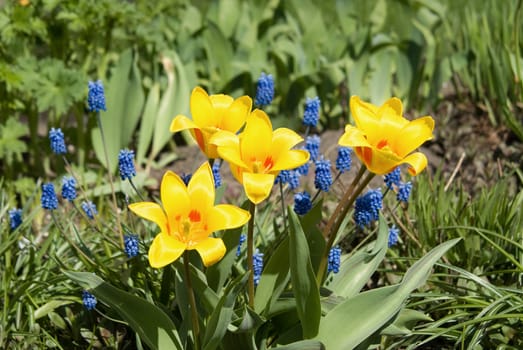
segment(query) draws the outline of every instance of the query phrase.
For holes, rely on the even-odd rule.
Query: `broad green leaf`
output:
[[[369,280],[373,273],[375,272],[385,256],[388,246],[388,227],[385,219],[380,215],[378,235],[377,240],[355,253],[348,259],[342,261],[339,273],[333,275],[333,280],[326,286],[338,296],[349,298],[357,294]]]
[[[84,288],[89,290],[97,298],[116,310],[120,315],[133,329],[147,345],[153,349],[183,349],[173,321],[157,306],[141,298],[119,289],[105,282],[99,277],[92,273],[82,272],[63,271],[64,274],[79,284]]]
[[[412,332],[412,329],[418,322],[423,321],[427,322],[429,321],[433,321],[432,318],[421,312],[416,310],[410,309],[402,309],[399,313],[395,321],[390,325],[381,331],[381,334],[386,335],[394,335],[399,336],[409,334]]]
[[[46,315],[55,310],[55,309],[65,305],[71,304],[73,302],[70,300],[51,300],[38,308],[38,309],[35,310],[34,315],[35,320],[40,318]]]
[[[214,350],[220,345],[221,341],[227,330],[234,312],[234,307],[237,296],[243,288],[248,277],[248,273],[236,278],[225,290],[210,318],[207,324],[203,343],[204,345],[203,350]]]
[[[302,341],[297,342],[290,344],[276,347],[276,349],[285,350],[325,350],[326,348],[321,342],[313,340],[304,340]]]
[[[256,289],[254,308],[260,314],[264,311],[271,309],[271,305],[277,300],[287,284],[290,278],[289,267],[289,239],[287,236],[279,245],[269,259],[263,270],[259,283]]]
[[[321,321],[317,339],[324,343],[327,349],[352,349],[369,337],[391,320],[400,311],[403,304],[413,290],[425,283],[432,267],[443,254],[457,243],[460,239],[453,239],[436,247],[415,263],[406,273],[401,283],[396,285],[379,288],[362,293],[341,303],[324,317]]]
[[[288,211],[290,226],[289,253],[291,277],[293,289],[296,301],[297,310],[303,332],[304,338],[311,338],[317,336],[321,313],[321,308],[318,288],[316,282],[316,278],[311,263],[308,244],[304,233],[297,216],[290,208]]]
[[[150,90],[147,98],[141,119],[140,128],[138,135],[138,142],[136,156],[136,160],[137,164],[143,164],[148,149],[151,144],[156,118],[158,112],[160,97],[160,87],[158,83],[155,83]]]

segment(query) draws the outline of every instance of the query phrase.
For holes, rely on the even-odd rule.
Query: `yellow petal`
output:
[[[401,163],[402,160],[396,156],[393,152],[384,150],[377,150],[372,148],[364,147],[357,147],[354,148],[356,156],[364,163],[368,170],[378,175],[383,175],[388,173]]]
[[[402,116],[403,114],[403,108],[401,100],[395,97],[393,97],[384,102],[382,106],[379,107],[377,111],[377,115],[381,116],[385,116],[389,117],[394,116]]]
[[[232,205],[224,204],[215,206],[208,214],[208,219],[209,231],[212,232],[239,227],[247,223],[250,217],[250,213],[247,211]]]
[[[378,108],[374,105],[363,101],[357,96],[352,96],[350,99],[350,106],[351,114],[354,120],[357,127],[364,130],[367,125],[371,128],[375,125],[377,126],[379,122],[379,118],[377,116],[377,112]]]
[[[154,239],[149,249],[148,257],[150,264],[153,268],[160,268],[165,266],[173,262],[179,258],[186,249],[186,245],[165,233],[159,233]]]
[[[299,143],[303,141],[302,137],[292,130],[287,128],[279,128],[273,131],[272,139],[271,154],[276,154],[284,150],[286,151],[290,149]]]
[[[211,168],[208,162],[204,162],[194,173],[191,178],[187,188],[187,191],[189,195],[192,209],[198,209],[203,216],[214,204],[215,196],[214,178],[213,177]]]
[[[236,133],[245,123],[246,119],[250,112],[252,107],[252,99],[248,96],[242,96],[234,101],[227,109],[224,114],[222,118],[220,123],[219,128],[223,130],[227,130]]]
[[[199,242],[195,245],[188,249],[196,249],[201,257],[204,265],[207,267],[212,265],[222,259],[226,252],[226,248],[222,240],[223,239],[209,237]]]
[[[170,131],[174,133],[177,132],[184,130],[191,129],[198,129],[199,127],[191,120],[185,116],[183,115],[177,115],[173,120],[171,123],[170,127]]]
[[[302,150],[288,150],[290,151],[283,152],[279,154],[271,170],[271,171],[275,171],[286,170],[294,169],[304,164],[309,160],[310,156],[309,152]]]
[[[359,129],[351,125],[347,125],[345,129],[345,133],[339,138],[338,144],[345,147],[372,147],[367,140],[364,133]]]
[[[244,131],[240,135],[240,144],[242,159],[249,167],[253,161],[264,161],[271,151],[272,129],[272,125],[266,113],[260,110],[256,109],[251,114],[247,120]]]
[[[161,192],[161,201],[166,213],[170,228],[172,229],[178,226],[174,223],[176,222],[176,217],[186,217],[190,209],[190,201],[185,184],[179,176],[171,171],[167,171],[164,175],[162,180],[160,192]]]
[[[252,203],[257,204],[266,199],[270,194],[275,180],[275,176],[271,174],[259,174],[243,172],[243,182],[244,189],[248,198]]]
[[[231,105],[233,103],[234,99],[230,96],[223,94],[215,94],[210,96],[210,98],[213,108],[214,108],[219,111],[220,117],[224,114]]]
[[[420,146],[426,141],[432,139],[432,132],[434,128],[434,120],[429,116],[419,118],[408,123],[397,136],[397,138],[391,142],[391,147],[400,157],[404,157]]]
[[[240,145],[240,141],[238,136],[231,132],[225,131],[219,131],[213,135],[210,141],[211,144],[217,145],[217,149],[219,156],[228,162],[236,165],[242,167],[246,168],[247,166],[244,162],[241,157]]]
[[[129,209],[139,216],[145,219],[153,222],[157,224],[160,228],[161,232],[168,233],[167,222],[167,218],[162,208],[157,203],[149,202],[139,202],[128,205]]]
[[[216,126],[219,121],[215,114],[215,110],[207,92],[199,87],[193,89],[190,100],[190,108],[192,116],[193,122],[201,128],[207,127]]]
[[[417,176],[420,172],[424,170],[427,165],[428,162],[426,157],[423,153],[419,152],[417,152],[408,156],[401,161],[401,163],[405,163],[409,165],[408,172],[413,176]]]

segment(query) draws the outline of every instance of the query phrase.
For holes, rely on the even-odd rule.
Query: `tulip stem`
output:
[[[248,224],[247,241],[247,261],[249,273],[248,288],[248,292],[249,306],[254,309],[254,279],[253,258],[254,244],[253,240],[254,224],[255,212],[256,204],[251,201],[249,210],[250,214],[250,219]]]
[[[191,312],[191,316],[194,346],[194,350],[200,350],[199,331],[199,323],[197,310],[196,305],[195,297],[190,275],[189,256],[189,252],[190,251],[186,250],[183,257],[185,273],[186,281],[188,292],[189,301]]]
[[[375,175],[376,174],[370,173],[359,183],[365,172],[366,168],[362,167],[354,180],[342,198],[328,222],[323,232],[324,237],[328,238],[319,266],[317,275],[316,277],[318,286],[321,286],[325,273],[327,267],[329,254],[335,240],[340,227],[351,206],[359,195],[365,188]]]

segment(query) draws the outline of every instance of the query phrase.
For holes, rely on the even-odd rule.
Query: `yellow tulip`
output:
[[[426,141],[432,139],[432,132],[434,128],[434,120],[429,116],[410,121],[402,117],[403,109],[401,101],[396,98],[391,98],[379,107],[363,101],[358,96],[352,96],[350,100],[350,107],[356,126],[347,125],[344,133],[339,140],[339,145],[353,148],[357,156],[371,172],[380,175],[387,174],[400,164],[409,164],[409,174],[414,176],[420,173],[427,165],[427,158],[422,152],[411,153]]]
[[[211,138],[210,142],[216,145],[220,157],[227,161],[235,178],[242,184],[249,200],[254,204],[258,204],[269,196],[276,177],[281,170],[287,170],[296,168],[306,163],[309,159],[309,152],[302,150],[292,150],[292,148],[304,139],[293,131],[286,128],[280,128],[273,131],[271,121],[265,112],[257,109],[253,111],[247,119],[244,131],[239,135],[224,131],[217,133]]]
[[[170,171],[166,172],[162,179],[160,192],[163,207],[156,203],[150,202],[141,202],[130,204],[129,209],[139,216],[156,223],[160,227],[160,232],[154,239],[150,247],[148,256],[151,267],[160,268],[171,263],[180,257],[185,250],[197,250],[202,259],[205,266],[209,266],[217,262],[224,256],[226,249],[222,239],[209,237],[213,232],[242,226],[249,220],[250,216],[249,212],[234,206],[225,204],[214,205],[215,197],[214,179],[210,165],[206,162],[194,173],[187,186],[179,176]]]
[[[192,120],[183,115],[177,115],[173,120],[170,127],[170,132],[178,132],[184,130],[189,130],[202,151],[210,159],[219,158],[218,153],[216,151],[216,146],[209,144],[209,140],[216,131],[224,130],[236,133],[244,124],[247,117],[251,111],[252,105],[252,99],[248,96],[244,96],[234,99],[230,96],[221,94],[213,95],[208,95],[206,91],[199,87],[195,87],[192,92],[190,102],[190,108],[192,116]]]

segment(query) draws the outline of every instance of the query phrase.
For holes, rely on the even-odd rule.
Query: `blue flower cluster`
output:
[[[84,307],[88,310],[92,310],[96,307],[97,303],[97,300],[95,296],[89,292],[85,290],[82,293],[82,300]]]
[[[257,248],[253,256],[253,268],[254,280],[254,284],[256,287],[259,283],[263,269],[263,258],[264,254],[260,252]]]
[[[51,149],[52,149],[53,153],[58,154],[65,154],[66,152],[66,148],[64,139],[64,135],[60,128],[54,129],[56,128],[51,128],[49,132],[49,137]]]
[[[290,189],[292,190],[296,189],[299,185],[299,181],[300,175],[296,170],[281,170],[275,179],[275,184],[279,184],[280,183],[284,184],[288,184]]]
[[[336,169],[340,172],[342,173],[350,170],[351,169],[352,161],[351,154],[352,156],[352,149],[348,147],[344,147],[340,146],[339,148],[338,146],[338,152],[336,162]]]
[[[15,208],[10,210],[9,209],[8,215],[9,213],[9,220],[10,230],[14,230],[20,226],[22,222],[22,209]]]
[[[61,194],[62,198],[66,199],[67,200],[72,201],[77,198],[77,194],[76,187],[77,183],[74,177],[70,176],[64,176],[62,179],[62,187]]]
[[[393,185],[398,187],[401,181],[400,171],[400,167],[396,167],[394,170],[384,176],[384,181],[388,189],[393,189]]]
[[[101,80],[99,80],[94,82],[89,80],[88,87],[88,97],[87,102],[89,111],[93,112],[98,112],[102,110],[106,112],[106,106],[104,88]]]
[[[310,166],[310,165],[309,161],[301,166],[295,169],[295,170],[299,176],[304,176],[308,174]]]
[[[313,162],[317,160],[319,156],[320,138],[318,135],[311,135],[306,138],[305,143],[305,150],[309,152],[310,156],[310,158]]]
[[[53,210],[57,209],[58,205],[58,201],[57,196],[55,192],[54,185],[51,183],[47,183],[42,185],[41,205],[43,209],[52,210]]]
[[[314,127],[318,124],[319,118],[320,99],[317,96],[313,98],[308,98],[306,99],[304,115],[303,124],[306,126]]]
[[[86,215],[87,215],[89,219],[94,219],[94,216],[98,214],[96,206],[93,202],[89,201],[83,201],[81,204],[81,206]]]
[[[125,149],[119,151],[118,162],[119,171],[121,180],[132,179],[132,177],[136,176],[136,171],[134,163],[134,151]]]
[[[294,195],[294,207],[293,209],[297,215],[304,215],[311,210],[312,206],[311,197],[309,193],[305,191],[304,191]]]
[[[339,272],[341,256],[341,248],[337,247],[334,247],[329,251],[327,273],[328,272],[338,273]]]
[[[220,172],[220,163],[216,162],[215,162],[212,167],[212,171],[214,180],[215,188],[217,188],[221,186],[222,182],[222,180]]]
[[[242,234],[241,233],[239,240],[239,242],[237,248],[236,255],[238,258],[241,254],[241,249],[242,245],[246,240],[246,235]]]
[[[132,258],[138,255],[139,253],[139,246],[138,235],[131,234],[128,234],[124,235],[124,250],[128,258]]]
[[[396,196],[398,201],[403,202],[408,202],[410,195],[412,187],[412,182],[408,181],[410,182],[405,183],[401,183],[398,188],[397,196]]]
[[[187,187],[192,177],[192,174],[191,173],[185,174],[185,173],[181,175],[181,179]]]
[[[315,181],[314,179],[315,188],[319,189],[325,192],[328,192],[333,182],[331,171],[331,167],[330,160],[326,159],[318,159],[315,164]]]
[[[274,83],[273,78],[271,74],[266,75],[266,74],[262,72],[258,80],[257,85],[257,89],[255,99],[255,104],[259,106],[264,106],[269,105],[272,101],[274,97]]]
[[[382,207],[382,195],[380,189],[373,190],[369,190],[366,194],[361,196],[357,198],[355,203],[354,218],[357,225],[361,228],[370,224],[370,223],[379,219],[379,211]]]
[[[389,229],[388,242],[388,246],[389,248],[397,244],[399,236],[399,229],[395,227],[397,226],[393,226]]]

